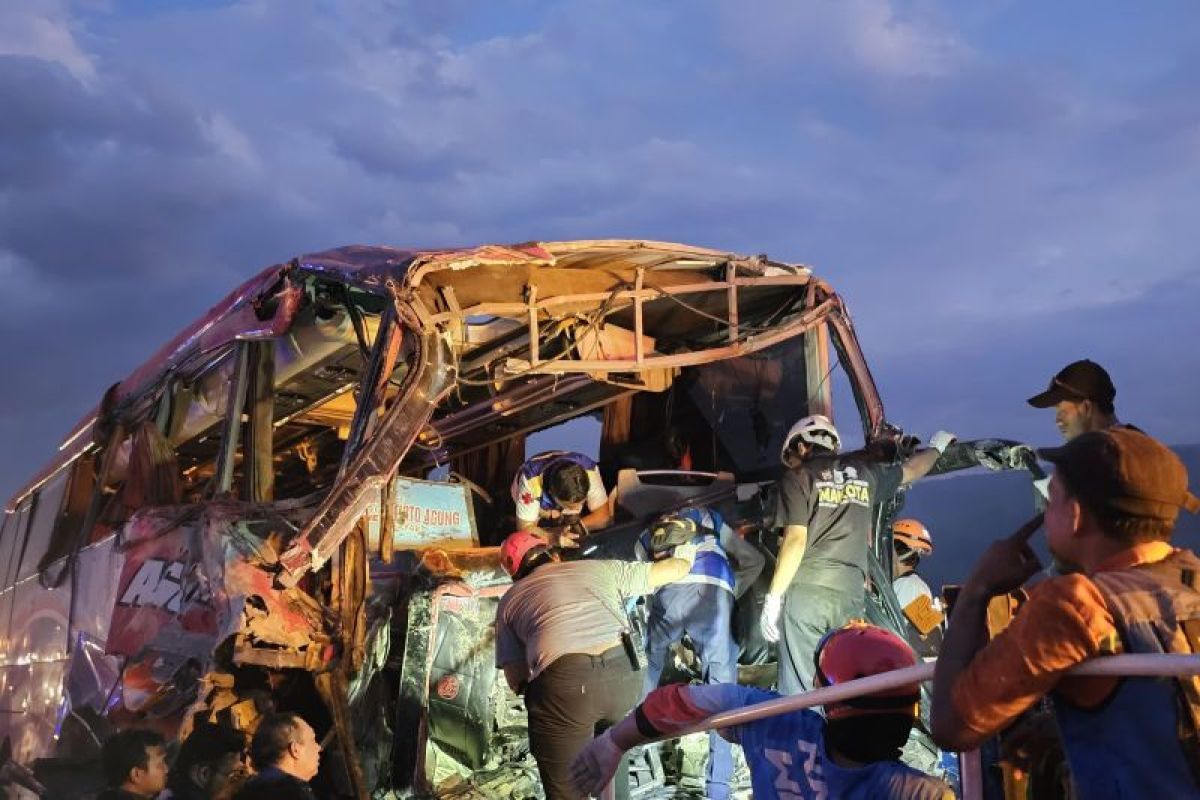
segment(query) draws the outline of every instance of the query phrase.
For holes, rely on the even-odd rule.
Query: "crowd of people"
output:
[[[118,732],[105,741],[100,755],[106,788],[97,800],[317,800],[308,783],[318,772],[321,747],[310,724],[294,713],[273,713],[262,717],[249,741],[241,732],[225,726],[200,723],[181,744],[168,770],[167,743],[157,732],[135,728]]]
[[[916,571],[921,558],[933,552],[933,537],[918,519],[899,519],[892,525],[894,595],[902,611],[908,639],[862,621],[867,598],[869,548],[878,504],[928,473],[956,437],[941,430],[902,464],[882,464],[861,453],[843,453],[837,428],[823,415],[804,417],[789,430],[780,453],[783,470],[765,526],[782,531],[781,545],[758,621],[762,635],[778,645],[777,694],[737,684],[737,648],[728,625],[733,602],[763,567],[762,555],[739,539],[716,508],[684,508],[659,517],[639,538],[636,562],[564,559],[581,537],[613,520],[613,498],[604,491],[595,462],[575,453],[541,453],[513,483],[523,529],[503,542],[503,565],[514,580],[496,616],[497,664],[526,699],[534,754],[548,799],[587,796],[628,775],[621,765],[631,747],[681,731],[718,712],[916,664],[919,656],[938,654],[931,709],[933,739],[950,752],[975,749],[1049,695],[1078,797],[1200,797],[1200,680],[1192,678],[1102,680],[1066,677],[1066,671],[1093,656],[1118,653],[1200,653],[1200,560],[1169,543],[1179,509],[1200,510],[1181,460],[1159,441],[1116,419],[1114,386],[1105,369],[1087,359],[1065,367],[1029,405],[1053,409],[1066,445],[1038,451],[1055,473],[1039,485],[1047,510],[984,553],[957,597],[951,615]],[[919,717],[919,683],[890,691],[710,732],[706,797],[729,797],[732,765],[729,742],[743,745],[755,798],[953,798],[950,785],[900,762],[901,751]],[[1056,573],[1036,585],[1010,627],[990,639],[986,613],[990,599],[1019,589],[1043,569],[1028,540],[1044,525]],[[700,666],[702,685],[659,685],[668,648],[686,634]],[[629,606],[648,595],[649,621],[644,653],[630,623]]]
[[[1179,509],[1200,510],[1182,463],[1166,446],[1116,418],[1113,382],[1100,365],[1084,360],[1067,366],[1029,404],[1053,409],[1066,444],[1038,452],[1055,470],[1040,486],[1046,512],[986,550],[949,609],[917,572],[921,559],[933,553],[933,537],[921,520],[901,518],[892,524],[892,593],[903,616],[903,630],[892,631],[863,622],[870,584],[870,549],[878,507],[903,487],[926,476],[956,437],[941,430],[905,461],[891,465],[844,449],[838,430],[826,416],[807,416],[790,427],[780,453],[782,472],[762,526],[781,533],[773,572],[765,577],[765,555],[735,531],[720,508],[700,505],[673,509],[646,525],[629,560],[577,557],[588,538],[615,521],[615,502],[592,459],[575,452],[544,452],[524,463],[512,483],[517,525],[501,546],[501,564],[512,580],[495,617],[495,664],[527,707],[530,746],[548,800],[595,795],[614,779],[620,796],[630,748],[683,731],[720,712],[916,665],[923,656],[937,655],[930,710],[932,739],[946,751],[968,751],[991,739],[1048,697],[1078,797],[1200,797],[1200,678],[1072,678],[1065,673],[1086,659],[1111,653],[1200,653],[1200,558],[1169,543]],[[734,765],[731,742],[742,746],[756,798],[952,798],[949,783],[901,762],[902,750],[919,718],[920,684],[914,684],[710,731],[705,796],[719,800],[730,796]],[[312,728],[295,713],[263,717],[249,742],[237,731],[200,724],[183,743],[169,769],[163,738],[144,730],[121,731],[103,746],[107,800],[233,800],[313,798],[308,782],[317,772],[321,749]],[[733,606],[760,578],[768,584],[757,620],[760,635],[777,646],[776,692],[739,685]],[[991,636],[987,618],[990,599],[1018,590],[1043,569],[1029,538],[1044,526],[1055,573],[1035,585],[1008,628]],[[686,638],[699,682],[661,685],[675,647]],[[630,612],[639,601],[644,605],[644,632]]]

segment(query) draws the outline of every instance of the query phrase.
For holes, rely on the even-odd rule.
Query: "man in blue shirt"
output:
[[[672,645],[687,634],[693,643],[706,683],[737,683],[737,649],[732,637],[731,622],[735,598],[755,581],[765,562],[764,557],[735,533],[717,510],[694,506],[660,517],[640,536],[637,547],[639,557],[654,560],[670,557],[675,545],[688,544],[696,547],[696,556],[688,576],[657,589],[649,603],[646,694],[657,687]],[[729,795],[729,784],[733,771],[731,744],[712,731],[706,777],[706,796],[711,800],[725,800]],[[736,575],[730,557],[737,563]]]
[[[919,687],[915,684],[825,705],[825,716],[808,709],[773,716],[720,731],[743,746],[751,774],[753,796],[759,800],[953,800],[954,795],[947,783],[898,762],[900,752],[916,719]],[[582,793],[598,794],[610,780],[625,750],[685,729],[717,713],[777,698],[778,694],[730,683],[701,686],[673,685],[656,690],[626,718],[587,745],[571,765],[574,786]],[[818,647],[815,659],[817,685],[831,685],[915,665],[915,655],[904,641],[889,631],[857,621],[829,633]]]

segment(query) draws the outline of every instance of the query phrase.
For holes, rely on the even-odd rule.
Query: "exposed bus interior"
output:
[[[254,317],[213,346],[188,349],[189,338],[144,387],[109,392],[95,416],[63,444],[70,457],[14,500],[0,539],[0,613],[7,652],[21,655],[0,666],[0,700],[8,714],[6,731],[23,759],[51,753],[64,676],[84,632],[103,655],[115,589],[113,538],[134,517],[172,521],[195,509],[244,554],[226,562],[221,580],[259,580],[261,607],[244,611],[244,627],[194,665],[206,678],[208,713],[237,708],[263,686],[290,686],[290,704],[318,703],[318,733],[335,740],[325,778],[350,797],[378,788],[466,793],[474,773],[479,797],[506,793],[483,780],[504,764],[529,775],[522,709],[494,668],[490,628],[496,600],[507,585],[493,548],[513,527],[510,486],[530,434],[590,415],[602,424],[598,457],[608,487],[622,486],[610,546],[622,550],[643,521],[692,498],[733,507],[754,536],[761,498],[753,484],[777,478],[779,449],[790,423],[806,413],[831,412],[831,371],[843,370],[860,419],[838,419],[891,459],[899,454],[839,298],[806,268],[676,245],[632,242],[581,242],[417,254],[354,248],[309,256],[271,270],[253,291]],[[417,550],[393,533],[386,509],[395,477],[424,479],[435,472],[469,488],[474,511],[460,550]],[[288,628],[270,619],[271,608],[302,607],[310,621]],[[664,785],[664,765],[651,758],[640,767],[646,790]],[[195,684],[169,699],[172,704],[201,699]],[[29,609],[52,600],[56,606],[37,625]],[[43,588],[70,585],[88,604]],[[229,317],[251,302],[235,297]]]

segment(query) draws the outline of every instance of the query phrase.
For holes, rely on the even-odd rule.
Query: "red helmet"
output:
[[[542,537],[529,531],[517,531],[506,538],[502,544],[500,555],[502,568],[511,576],[515,575],[519,570],[528,554],[537,547],[548,547],[549,543]]]
[[[902,544],[922,557],[930,555],[933,551],[933,545],[931,535],[923,524],[915,519],[899,519],[893,525],[892,531],[894,542]]]
[[[814,658],[817,685],[830,686],[915,665],[917,660],[912,648],[896,634],[885,629],[859,621],[854,621],[826,634],[818,645]],[[864,696],[825,705],[826,718],[833,719],[876,714],[892,714],[907,712],[916,716],[920,689],[919,682]]]

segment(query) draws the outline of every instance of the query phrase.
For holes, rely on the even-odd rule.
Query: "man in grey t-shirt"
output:
[[[576,797],[570,782],[569,765],[576,754],[602,729],[622,719],[640,700],[643,678],[640,666],[634,663],[621,638],[630,628],[624,602],[688,575],[695,557],[694,545],[679,545],[671,558],[649,564],[603,560],[561,561],[543,538],[526,530],[508,536],[501,548],[501,564],[515,582],[500,601],[495,620],[496,663],[515,692],[524,695],[529,718],[530,748],[537,762],[547,800]]]

